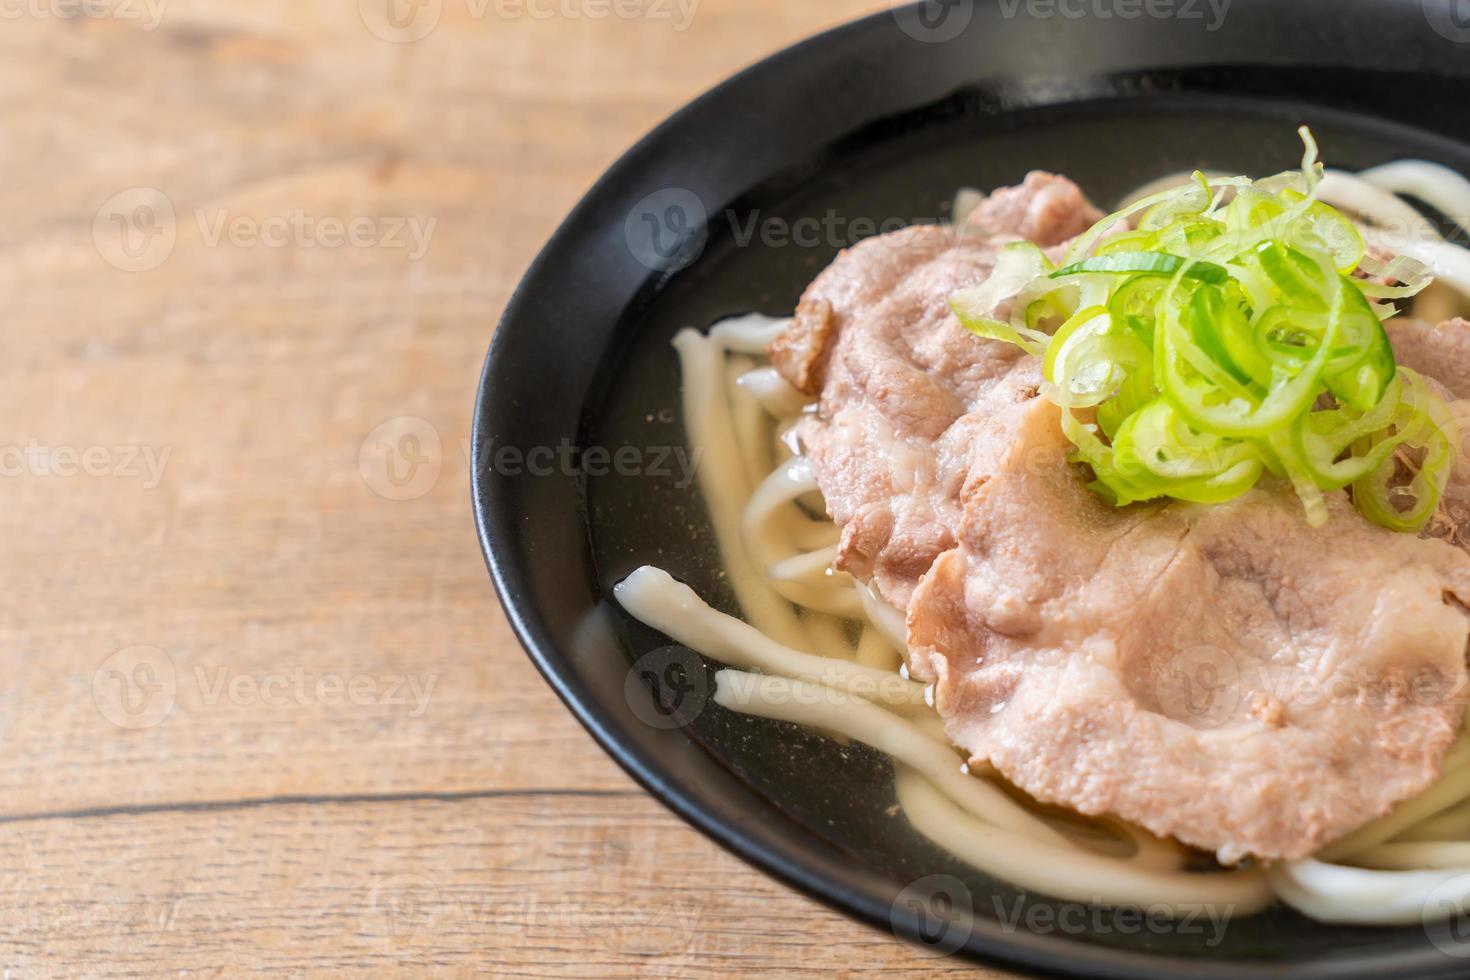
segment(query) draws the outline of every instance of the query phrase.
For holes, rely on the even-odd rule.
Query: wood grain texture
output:
[[[369,30],[356,0],[115,0],[97,16],[61,16],[78,5],[30,3],[0,29],[0,285],[8,342],[0,373],[0,564],[0,724],[9,763],[0,774],[0,961],[9,976],[379,972],[415,969],[446,974],[708,976],[751,973],[928,975],[959,969],[829,913],[723,854],[634,787],[577,726],[529,666],[496,606],[471,529],[464,448],[481,355],[513,285],[566,210],[623,149],[684,101],[763,54],[884,3],[703,0],[686,23],[558,14],[500,15],[501,6],[445,0],[437,28],[417,43],[393,43]],[[423,437],[419,481],[395,486],[387,468],[404,432]]]

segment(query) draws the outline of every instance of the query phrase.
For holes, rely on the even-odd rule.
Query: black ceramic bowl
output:
[[[551,685],[612,757],[678,814],[754,865],[873,925],[986,961],[1031,971],[1117,977],[1192,976],[1391,977],[1465,974],[1470,961],[1451,958],[1424,928],[1348,928],[1315,923],[1284,909],[1232,921],[1221,939],[1209,928],[1142,928],[1022,893],[954,861],[891,817],[892,779],[884,759],[786,726],[736,716],[707,701],[708,666],[682,651],[654,653],[652,672],[629,667],[668,642],[625,615],[610,599],[610,587],[638,565],[655,562],[733,610],[712,555],[708,518],[685,472],[673,332],[746,311],[788,314],[806,283],[845,245],[886,225],[941,219],[956,187],[1012,184],[1034,167],[1069,174],[1103,205],[1150,177],[1196,166],[1260,175],[1291,167],[1301,158],[1296,126],[1311,124],[1331,165],[1357,169],[1407,155],[1429,157],[1470,173],[1470,3],[1408,0],[956,0],[883,13],[796,46],[737,76],[674,116],[616,164],[569,217],[527,274],[494,336],[476,406],[473,495],[482,543],[498,591],[518,635]],[[668,717],[640,677],[669,673],[669,656],[688,668],[678,711]]]

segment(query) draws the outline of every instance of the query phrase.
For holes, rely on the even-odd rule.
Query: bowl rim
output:
[[[695,829],[743,861],[806,896],[878,930],[913,941],[918,939],[914,925],[894,918],[887,904],[833,877],[798,846],[769,846],[699,800],[650,753],[637,747],[597,705],[591,691],[581,683],[535,608],[526,599],[527,570],[504,544],[515,531],[498,523],[486,493],[485,431],[494,427],[487,392],[513,368],[504,352],[515,323],[520,321],[533,293],[581,227],[597,220],[597,202],[615,185],[630,177],[642,157],[666,143],[713,102],[782,69],[814,50],[889,26],[900,3],[826,30],[770,54],[733,74],[683,105],[625,151],[592,184],[541,249],[516,286],[492,336],[476,389],[471,440],[470,490],[477,535],[499,601],[517,639],[550,687],[597,743],[641,787]],[[1357,961],[1324,963],[1253,960],[1203,961],[1182,956],[1087,944],[1065,936],[1002,931],[977,914],[961,954],[976,962],[1046,976],[1140,978],[1270,976],[1325,978],[1401,976],[1409,969],[1422,976],[1455,976],[1454,963],[1427,950],[1364,951]],[[1369,5],[1389,4],[1394,0],[1362,0]]]

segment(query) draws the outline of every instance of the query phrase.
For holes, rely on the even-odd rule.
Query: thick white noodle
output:
[[[987,781],[969,775],[955,750],[874,704],[859,697],[807,681],[725,669],[717,674],[716,703],[743,713],[805,725],[845,735],[918,770],[948,797],[992,826],[1048,842],[1073,854],[1076,850],[1071,841]]]
[[[784,560],[775,562],[767,566],[767,573],[770,578],[780,581],[814,584],[826,577],[837,554],[838,549],[836,543],[808,552],[799,552]]]
[[[907,651],[906,625],[903,613],[886,602],[876,594],[870,585],[863,583],[856,583],[856,588],[863,611],[869,621],[897,650]]]
[[[739,378],[754,369],[754,361],[748,354],[729,357],[726,366],[727,390],[729,394],[732,419],[736,434],[739,453],[744,467],[748,485],[757,485],[772,468],[770,445],[766,432],[769,422],[763,407],[751,391],[738,384]]]
[[[1400,833],[1464,800],[1470,793],[1470,741],[1463,736],[1447,756],[1441,778],[1417,797],[1400,803],[1387,816],[1366,825],[1321,850],[1318,857],[1327,861],[1351,859],[1354,854],[1394,839]]]
[[[1146,866],[1071,849],[1064,851],[1034,839],[1004,832],[963,810],[927,781],[900,766],[897,779],[899,800],[908,819],[920,832],[969,863],[1020,886],[1051,895],[1095,903],[1139,907],[1166,906],[1171,913],[1190,913],[1209,906],[1221,916],[1248,915],[1263,909],[1271,901],[1271,891],[1263,874],[1256,871],[1196,873],[1152,869]]]
[[[856,694],[906,712],[928,712],[924,686],[893,673],[847,661],[818,656],[781,645],[751,625],[711,608],[694,591],[662,570],[645,565],[615,587],[615,597],[633,616],[686,646],[720,662],[780,676],[822,683],[833,689]]]
[[[870,625],[864,625],[856,653],[857,662],[871,667],[897,672],[903,665],[902,654],[882,632]]]
[[[1353,862],[1361,867],[1387,870],[1458,869],[1463,873],[1470,873],[1470,841],[1454,842],[1400,842],[1381,844],[1353,855]]]
[[[792,322],[792,318],[775,318],[757,314],[749,315],[728,319],[717,324],[711,329],[709,337],[718,346],[727,351],[765,357],[767,348]]]
[[[1413,196],[1428,203],[1463,230],[1470,232],[1470,181],[1456,171],[1443,165],[1421,160],[1400,160],[1363,171],[1359,176],[1362,180],[1386,191]]]
[[[836,660],[853,662],[856,658],[856,650],[844,628],[842,620],[837,617],[807,609],[802,614],[803,623],[812,642],[814,651],[821,657]]]
[[[1435,908],[1428,906],[1428,899],[1451,881],[1462,880],[1470,893],[1470,876],[1464,870],[1381,871],[1339,866],[1308,859],[1274,865],[1267,873],[1275,893],[1294,908],[1320,921],[1351,924],[1394,925],[1419,924],[1453,915],[1454,908]],[[1461,903],[1470,896],[1461,894]]]
[[[817,576],[811,575],[810,563],[829,555],[835,556],[835,542],[813,552],[801,553],[793,545],[791,527],[794,521],[806,521],[792,505],[800,498],[817,490],[816,480],[807,461],[801,457],[795,457],[777,467],[756,490],[742,516],[742,539],[747,553],[755,565],[764,570],[772,588],[790,601],[804,608],[846,618],[857,618],[862,612],[860,600],[850,587],[850,576],[830,570],[830,557]],[[799,579],[789,576],[794,562],[809,572]]]
[[[1470,839],[1470,802],[1461,802],[1433,816],[1428,818],[1399,834],[1395,839],[1402,842],[1451,842]]]
[[[1470,794],[1470,738],[1463,734],[1446,757],[1442,777],[1419,796],[1399,804],[1388,815],[1365,826],[1323,849],[1314,859],[1284,863],[1270,870],[1273,883],[1283,901],[1311,917],[1334,922],[1395,924],[1449,917],[1454,908],[1429,902],[1431,898],[1442,898],[1446,881],[1470,875],[1470,845],[1461,840],[1417,841],[1415,832],[1449,812],[1463,807]],[[1470,877],[1465,877],[1465,894],[1470,895]]]
[[[1470,297],[1470,251],[1445,240],[1431,222],[1393,192],[1408,193],[1435,206],[1465,229],[1470,210],[1470,184],[1452,170],[1420,161],[1401,161],[1355,175],[1340,171],[1329,171],[1319,188],[1319,199],[1364,220],[1364,240],[1393,254],[1405,255],[1427,265],[1438,279]]]
[[[682,330],[673,341],[681,361],[684,419],[692,444],[701,447],[702,455],[697,478],[705,498],[731,586],[747,618],[763,633],[788,646],[803,647],[809,642],[793,609],[768,584],[762,572],[750,563],[740,540],[740,514],[753,489],[746,479],[726,396],[724,364],[726,356],[723,346],[691,329]]]
[[[1328,170],[1319,186],[1319,198],[1329,204],[1365,219],[1378,226],[1402,229],[1422,236],[1427,240],[1443,238],[1433,224],[1411,205],[1398,196],[1371,183],[1358,175],[1336,170]]]
[[[748,372],[739,378],[739,384],[753,395],[772,418],[781,419],[797,415],[802,409],[805,402],[804,396],[772,367],[763,367]]]
[[[985,200],[987,195],[978,189],[969,187],[963,187],[957,191],[952,201],[950,219],[951,223],[961,232],[969,230],[970,225],[969,219],[974,212]]]

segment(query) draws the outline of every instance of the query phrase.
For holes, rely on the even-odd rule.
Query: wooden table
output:
[[[485,576],[469,512],[465,448],[474,387],[492,327],[525,266],[581,193],[632,142],[680,104],[762,54],[884,4],[873,0],[713,0],[633,4],[653,16],[595,18],[599,0],[443,0],[434,29],[412,44],[424,21],[382,19],[383,0],[31,0],[6,5],[0,31],[1,286],[7,342],[0,396],[3,675],[0,948],[5,975],[433,971],[451,974],[684,976],[972,973],[841,918],[747,868],[671,816],[612,765],[549,692],[512,637]]]

